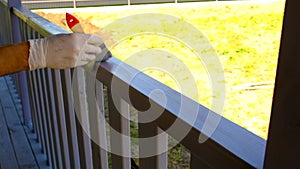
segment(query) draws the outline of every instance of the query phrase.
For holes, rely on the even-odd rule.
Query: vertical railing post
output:
[[[115,95],[111,89],[108,90],[109,123],[111,127],[110,136],[111,152],[112,152],[111,156],[112,162],[112,169],[129,169],[130,167],[130,138],[129,140],[130,134],[130,128],[129,119],[130,117],[129,106],[123,99],[116,95]]]
[[[87,102],[86,98],[87,98],[85,91],[86,87],[85,80],[84,69],[79,67],[80,68],[76,68],[73,74],[73,96],[74,106],[78,121],[79,121],[77,124],[78,140],[80,156],[80,161],[83,169],[84,168],[93,168],[92,150],[91,145],[89,126],[88,110],[87,105],[88,107]]]
[[[279,55],[274,92],[268,137],[264,165],[264,169],[289,168],[299,168],[300,164],[299,160],[300,152],[300,148],[299,144],[300,140],[300,120],[299,105],[300,85],[299,78],[300,70],[299,66],[300,58],[299,42],[300,34],[300,10],[299,12],[300,1],[287,0],[286,3],[282,31],[281,41]]]
[[[76,8],[76,0],[73,0],[73,8]]]
[[[165,133],[153,123],[151,122],[143,123],[148,119],[144,119],[148,117],[144,115],[141,115],[145,112],[139,112],[138,115],[139,125],[138,123],[139,135],[139,152],[140,156],[139,163],[141,168],[146,169],[167,169],[167,159],[168,161],[167,153],[168,147],[167,143],[168,141],[167,134]],[[146,138],[148,139],[143,139]]]
[[[69,152],[70,156],[70,164],[72,169],[77,169],[81,168],[80,165],[80,158],[79,153],[78,142],[77,137],[78,139],[77,130],[78,130],[76,126],[76,117],[74,109],[73,100],[73,93],[71,81],[71,71],[72,70],[68,69],[63,71],[62,78],[62,88],[63,96],[65,99],[65,105],[66,127],[68,135]]]
[[[27,82],[26,75],[25,71],[21,71],[23,72],[18,73],[19,85],[21,100],[22,104],[23,116],[23,123],[28,126],[31,126],[31,119],[30,106],[29,99]],[[13,43],[20,43],[21,41],[20,27],[19,24],[17,16],[15,16],[11,11],[11,19],[12,35]],[[8,0],[8,5],[10,8],[15,7],[21,7],[21,0]]]

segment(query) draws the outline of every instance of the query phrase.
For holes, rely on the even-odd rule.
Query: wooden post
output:
[[[299,109],[300,97],[300,52],[299,48],[300,30],[300,1],[294,0],[287,0],[286,5],[283,26],[281,42],[276,79],[270,123],[264,167],[269,169],[284,168],[300,168],[300,113]]]
[[[28,91],[27,80],[25,71],[21,71],[23,72],[18,73],[19,83],[20,94],[22,103],[23,116],[23,120],[24,124],[31,127],[32,122],[31,121],[31,111],[30,107]],[[11,21],[12,35],[13,43],[20,43],[21,41],[21,36],[19,22],[17,16],[16,16],[11,12],[10,17],[11,15]],[[13,7],[21,7],[21,0],[8,0],[8,5],[10,8]]]

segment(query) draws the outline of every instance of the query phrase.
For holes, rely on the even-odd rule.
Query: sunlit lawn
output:
[[[226,95],[224,111],[218,113],[223,113],[224,117],[229,119],[266,139],[270,114],[272,97],[278,54],[282,22],[284,5],[284,0],[279,2],[257,3],[252,2],[230,3],[190,3],[182,5],[167,4],[161,5],[152,5],[124,7],[104,7],[72,10],[74,9],[43,10],[44,13],[38,12],[40,14],[65,28],[64,21],[64,12],[70,12],[77,16],[83,23],[83,27],[87,33],[99,33],[100,27],[102,31],[107,29],[107,25],[120,18],[136,14],[147,13],[159,13],[171,15],[190,23],[206,35],[214,47],[222,64],[225,76],[225,80],[226,90]],[[157,68],[149,69],[149,58],[156,53],[150,53],[147,59],[141,60],[132,59],[128,63],[136,67],[144,67],[145,72],[177,90],[181,91],[185,94],[204,105],[211,108],[211,99],[218,96],[213,96],[209,77],[201,59],[195,56],[192,50],[188,48],[172,37],[160,36],[152,34],[147,35],[143,34],[128,38],[119,43],[111,49],[114,56],[122,60],[128,60],[128,58],[139,56],[138,52],[153,49],[158,49],[168,51],[170,55],[161,54],[161,57],[156,57],[152,59],[153,63]],[[179,65],[184,62],[192,73],[191,76],[184,75],[175,78],[174,74],[179,74],[183,72]],[[197,84],[199,90],[189,89],[190,85],[178,85],[189,78]],[[110,38],[115,39],[122,37],[124,33],[116,28],[112,30]],[[165,59],[169,57],[174,57],[179,59],[180,63],[174,63],[168,65]],[[130,23],[123,23],[130,27],[131,32],[139,33],[139,26],[130,26]],[[173,31],[172,25],[161,24],[167,30]],[[196,37],[190,37],[190,43],[197,42]],[[160,71],[167,67],[173,70],[167,72]],[[160,24],[165,22],[164,19],[156,21]]]

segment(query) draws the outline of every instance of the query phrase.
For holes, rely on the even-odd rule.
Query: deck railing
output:
[[[28,85],[28,94],[33,125],[33,130],[42,146],[42,151],[46,154],[49,165],[53,168],[65,169],[94,168],[108,168],[110,158],[113,169],[130,168],[131,141],[130,136],[130,112],[133,108],[138,111],[138,125],[139,143],[138,149],[140,157],[139,164],[141,169],[167,168],[167,153],[168,135],[176,139],[191,152],[190,168],[263,168],[266,141],[236,124],[222,117],[196,102],[113,57],[99,65],[98,70],[89,70],[95,73],[90,76],[88,70],[79,69],[55,70],[49,68],[26,72],[27,83],[22,85]],[[0,16],[16,16],[18,21],[18,29],[22,42],[29,39],[40,38],[54,34],[69,33],[41,17],[18,5],[9,9],[9,4],[1,0],[0,8],[5,9]],[[214,133],[203,143],[199,143],[199,134],[207,134],[203,127],[208,113],[221,119]],[[163,92],[167,101],[166,105],[162,105],[160,94],[153,96],[153,91]],[[158,117],[149,122],[141,122],[153,117]],[[89,101],[94,97],[94,102]],[[92,81],[96,83],[84,83]],[[8,20],[7,24],[13,22]],[[184,106],[179,104],[184,102]],[[95,86],[87,86],[91,84]]]

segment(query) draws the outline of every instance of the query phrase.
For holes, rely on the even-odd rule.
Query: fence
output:
[[[29,9],[36,8],[51,8],[68,7],[72,7],[77,8],[75,7],[94,6],[98,6],[117,5],[124,5],[139,4],[160,3],[173,3],[188,2],[217,1],[219,0],[43,0],[45,1],[37,0],[22,0],[22,2],[23,6]],[[231,1],[233,0],[228,0]]]
[[[94,81],[93,76],[88,76],[88,73],[81,69],[75,70],[61,70],[43,69],[26,72],[26,83],[19,83],[22,91],[27,90],[23,86],[28,86],[27,94],[30,101],[31,114],[23,117],[31,117],[33,124],[33,132],[35,132],[49,163],[52,168],[108,168],[110,155],[113,169],[125,168],[130,168],[130,159],[131,145],[130,134],[130,106],[139,111],[138,118],[140,122],[151,116],[159,117],[149,123],[138,123],[139,143],[139,154],[143,157],[138,160],[141,169],[167,168],[167,153],[161,150],[167,149],[168,135],[180,141],[191,152],[190,168],[263,168],[266,141],[230,121],[229,121],[199,104],[122,62],[115,58],[111,58],[106,62],[99,64],[99,68],[94,72],[97,80],[95,81],[96,91],[92,90],[85,81]],[[67,33],[66,31],[17,4],[9,11],[10,3],[0,0],[1,17],[5,16],[7,26],[14,22],[13,29],[14,34],[1,25],[1,38],[4,33],[15,36],[19,36],[23,42],[28,39],[39,38],[59,33]],[[206,142],[200,143],[198,139],[200,134],[207,133],[203,128],[208,113],[221,119],[219,124],[214,133]],[[153,96],[150,92],[159,90],[164,92],[168,101],[166,105],[161,105],[161,98]],[[106,119],[102,117],[107,113],[110,130],[106,132],[109,127],[105,125]],[[86,102],[86,97],[95,97],[95,102]],[[144,142],[142,138],[148,138],[156,135],[160,136]],[[142,113],[150,107],[155,107],[146,113]],[[10,37],[1,40],[16,39],[16,37]],[[108,113],[104,107],[106,102],[108,106]],[[110,146],[110,151],[116,153],[109,153],[106,148]],[[157,114],[157,110],[163,110],[161,114]],[[151,156],[142,156],[145,154],[155,154]],[[186,106],[179,106],[183,101]],[[190,114],[196,109],[195,114]],[[103,96],[107,95],[107,101]],[[196,116],[193,120],[191,115]],[[128,89],[128,93],[123,89]],[[121,135],[115,133],[123,133]]]

